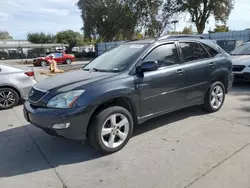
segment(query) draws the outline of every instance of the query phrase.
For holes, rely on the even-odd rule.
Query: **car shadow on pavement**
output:
[[[45,133],[32,125],[29,124],[24,126],[20,127],[13,128],[0,132],[0,179],[5,177],[9,177],[31,173],[51,169],[56,167],[84,162],[102,157],[106,157],[99,153],[88,145],[81,142],[69,140],[57,137],[53,137]]]
[[[82,142],[68,140],[61,138],[49,136],[41,130],[29,124],[24,126],[12,128],[12,127],[0,133],[0,178],[21,175],[46,170],[65,165],[81,163],[101,158],[106,156],[91,148],[88,143],[83,145]],[[199,107],[192,107],[172,113],[155,118],[135,127],[133,136],[135,137],[146,132],[150,132],[150,131],[177,121],[193,116],[203,115],[205,112]]]

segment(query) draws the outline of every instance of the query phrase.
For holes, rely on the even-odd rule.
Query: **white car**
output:
[[[7,109],[11,108],[15,106],[19,103],[20,99],[27,99],[29,92],[32,87],[36,82],[34,78],[34,72],[32,71],[26,71],[16,68],[8,66],[2,65],[0,65],[0,110]]]
[[[250,81],[250,42],[248,42],[243,44],[238,47],[232,52],[231,53],[233,65],[233,69],[234,77],[235,81]]]

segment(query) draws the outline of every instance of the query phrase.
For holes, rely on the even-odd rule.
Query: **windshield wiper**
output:
[[[233,53],[229,55],[234,55],[232,56],[236,55],[234,56],[239,55],[250,55],[250,54],[239,54],[241,53],[237,54]]]
[[[88,69],[84,69],[82,70],[88,71],[92,71],[93,70],[95,72],[120,72],[120,70],[110,69],[103,69],[91,68],[93,69],[86,68]]]
[[[90,68],[85,69],[87,68],[83,68],[84,71],[90,71],[95,70],[93,71],[97,72],[99,71],[100,70],[96,68],[88,69]]]

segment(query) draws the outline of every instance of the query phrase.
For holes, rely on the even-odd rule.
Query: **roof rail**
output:
[[[172,35],[165,35],[157,38],[157,40],[171,39],[176,38],[196,38],[203,39],[205,38],[199,35],[184,34],[174,34]]]

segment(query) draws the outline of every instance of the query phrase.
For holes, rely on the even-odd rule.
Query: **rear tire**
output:
[[[216,112],[220,110],[224,103],[225,97],[225,87],[222,82],[218,81],[212,84],[206,94],[204,102],[204,106],[205,110],[211,113]]]
[[[9,109],[14,107],[19,103],[20,99],[19,94],[14,90],[10,88],[0,88],[0,110],[4,110]]]
[[[116,152],[122,149],[127,143],[131,137],[132,135],[134,123],[133,124],[133,119],[130,113],[125,108],[118,106],[113,106],[115,107],[110,107],[103,110],[96,114],[95,115],[92,120],[89,126],[88,131],[88,138],[91,145],[96,149],[102,152],[102,153],[109,154]]]
[[[47,62],[43,60],[43,61],[40,62],[40,65],[44,67],[48,65],[48,63]]]

